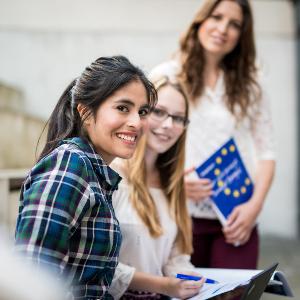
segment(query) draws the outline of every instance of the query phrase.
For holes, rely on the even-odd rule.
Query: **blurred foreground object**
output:
[[[19,257],[12,255],[12,245],[6,238],[6,234],[0,227],[0,263],[1,267],[0,272],[0,300],[66,300],[71,298],[67,298],[66,293],[63,288],[57,280],[53,278],[46,272],[40,270],[38,271],[30,265],[24,263]]]

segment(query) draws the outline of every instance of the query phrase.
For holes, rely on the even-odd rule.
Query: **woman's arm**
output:
[[[134,268],[121,263],[119,263],[116,270],[112,283],[110,287],[109,292],[113,297],[115,299],[119,299],[127,290],[131,290],[148,292],[166,295],[172,297],[183,299],[191,297],[197,294],[202,286],[204,279],[200,281],[187,281],[181,280],[171,276],[170,277],[158,276],[143,272],[138,272]]]
[[[259,214],[262,209],[266,196],[271,186],[275,170],[275,160],[262,160],[258,163],[257,174],[255,180],[255,185],[254,192],[250,200],[243,204],[236,207],[230,215],[228,219],[227,224],[224,228],[224,232],[227,242],[233,244],[243,244],[247,242],[250,236],[253,227]]]
[[[66,151],[61,151],[42,160],[34,167],[21,192],[21,199],[15,238],[16,240],[15,250],[34,262],[51,269],[59,275],[63,273],[69,251],[69,241],[70,231],[78,222],[85,210],[87,210],[89,195],[90,191],[88,182],[86,181],[87,175],[86,168],[81,158],[76,154]]]
[[[224,229],[224,232],[227,242],[235,244],[243,244],[247,242],[250,236],[253,227],[259,214],[262,209],[266,196],[271,186],[275,170],[275,147],[274,136],[270,104],[266,92],[262,88],[262,98],[258,103],[258,107],[253,112],[250,129],[254,144],[258,161],[255,176],[254,193],[250,200],[246,203],[236,207],[229,217],[228,224]]]

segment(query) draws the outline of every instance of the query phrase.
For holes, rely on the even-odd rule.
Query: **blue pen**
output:
[[[186,280],[192,280],[196,281],[201,280],[202,277],[198,276],[195,276],[183,274],[178,273],[176,276],[176,278]],[[205,282],[205,283],[214,284],[220,283],[217,281],[212,279],[207,278],[206,277]]]

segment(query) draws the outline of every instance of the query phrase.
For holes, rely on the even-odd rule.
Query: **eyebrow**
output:
[[[232,20],[240,23],[243,23],[243,18],[242,20],[234,18],[232,18]],[[219,12],[218,11],[214,12],[212,12],[211,15],[214,15],[214,13],[216,14],[223,15],[225,14],[223,12]]]
[[[233,18],[232,21],[234,21],[242,24],[243,22],[243,20]]]
[[[154,107],[160,109],[167,111],[168,112],[167,108],[165,106],[161,105],[160,106],[159,104]],[[180,116],[185,116],[185,112],[176,111],[176,112],[173,113],[177,115]]]
[[[128,99],[121,99],[114,102],[118,103],[127,104],[133,106],[135,105],[133,101]]]
[[[128,99],[119,99],[121,100],[117,100],[116,103],[122,104],[126,104],[131,106],[134,107],[135,105],[135,104],[132,100]],[[147,103],[143,105],[142,104],[141,108],[149,108],[149,104]]]

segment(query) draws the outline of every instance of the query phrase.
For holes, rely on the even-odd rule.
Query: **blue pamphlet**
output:
[[[253,191],[253,182],[250,177],[241,158],[236,144],[233,138],[232,138],[223,145],[201,165],[195,170],[200,178],[207,178],[211,180],[213,185],[213,195],[211,196],[214,208],[222,224],[225,225],[226,220],[232,211],[236,206],[246,202],[251,198]]]

